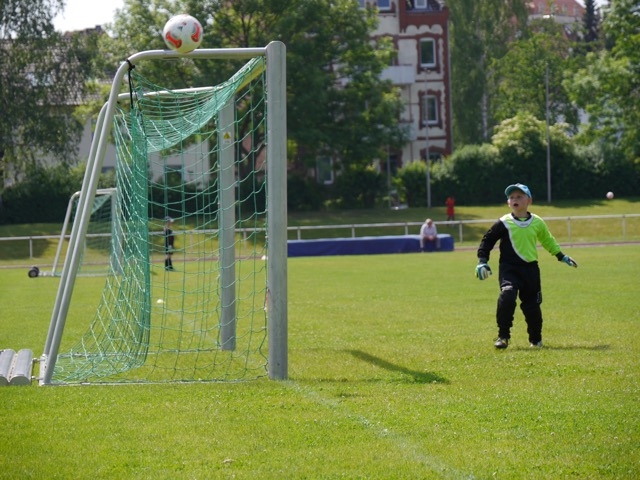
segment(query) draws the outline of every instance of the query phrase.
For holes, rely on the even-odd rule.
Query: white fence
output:
[[[560,243],[620,242],[640,241],[640,214],[624,214],[622,215],[572,216],[562,217],[545,217],[546,222]],[[288,230],[295,239],[322,238],[321,231],[330,232],[332,237],[336,237],[336,232],[345,232],[337,236],[354,238],[363,236],[396,235],[418,234],[422,222],[398,222],[392,223],[352,224],[307,226],[289,226]],[[435,222],[440,232],[452,234],[458,244],[477,239],[479,229],[482,233],[497,219],[483,219],[479,220],[468,220]],[[29,252],[29,260],[34,260],[34,242],[45,240],[59,241],[60,235],[45,235],[43,236],[30,236],[0,237],[0,249],[5,242],[28,242]],[[204,231],[183,231],[175,234],[182,234],[188,239],[192,235],[203,235]],[[256,229],[237,229],[236,232],[244,237],[249,234],[255,233]],[[606,224],[603,235],[602,223]],[[108,234],[93,234],[96,236]],[[595,226],[594,221],[600,226]]]
[[[576,241],[583,242],[585,226],[589,230],[588,221],[608,222],[608,231],[606,235],[599,234],[588,240],[599,241],[640,241],[640,214],[616,215],[575,216],[559,217],[545,217],[544,219],[556,236],[569,243]],[[346,234],[340,236],[353,238],[368,235],[367,231],[375,229],[377,233],[383,228],[394,229],[404,235],[417,234],[423,222],[399,222],[391,223],[353,224],[310,226],[289,226],[288,231],[294,231],[297,240],[306,239],[303,232],[326,230],[337,231],[344,230]],[[448,233],[453,233],[456,241],[460,243],[471,240],[470,236],[477,236],[477,232],[471,233],[470,231],[474,226],[485,230],[498,219],[482,219],[478,220],[444,221],[434,222],[440,230],[446,229]],[[565,231],[559,230],[558,222],[565,224]],[[578,233],[579,237],[573,232],[579,224]],[[598,228],[591,228],[592,233]]]

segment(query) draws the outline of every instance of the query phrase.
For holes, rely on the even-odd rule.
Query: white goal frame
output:
[[[121,64],[114,77],[109,98],[99,113],[78,203],[76,222],[74,221],[45,345],[40,361],[39,385],[51,384],[54,369],[80,261],[82,244],[86,235],[93,202],[96,194],[98,181],[111,131],[119,95],[119,90],[129,66],[140,60],[188,58],[197,59],[249,59],[259,56],[266,57],[266,88],[268,93],[267,112],[268,124],[266,148],[268,165],[267,184],[269,216],[267,235],[269,242],[267,261],[267,297],[266,306],[268,314],[268,374],[270,379],[283,380],[288,378],[288,357],[287,230],[286,87],[286,48],[282,42],[275,41],[262,48],[199,49],[183,55],[171,50],[153,50],[136,53]]]
[[[70,198],[58,243],[58,245],[52,266],[51,271],[40,271],[38,276],[51,277],[61,276],[61,273],[58,269],[58,265],[60,261],[65,240],[69,235],[67,235],[67,230],[72,219],[74,211],[74,205],[81,194],[81,191],[76,191]],[[114,218],[115,198],[116,190],[115,188],[97,189],[94,196],[107,195],[111,196],[111,202],[112,218]]]

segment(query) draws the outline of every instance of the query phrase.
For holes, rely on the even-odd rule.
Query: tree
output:
[[[453,0],[447,3],[451,13],[451,33],[452,101],[454,142],[458,147],[467,144],[478,144],[489,139],[493,125],[489,117],[490,99],[488,93],[490,68],[494,60],[502,57],[506,52],[508,43],[523,34],[526,27],[527,11],[524,0]]]
[[[636,0],[612,0],[609,7],[605,12],[602,28],[609,49],[588,54],[586,67],[580,70],[564,83],[567,88],[573,101],[587,112],[589,120],[581,136],[583,143],[599,143],[607,146],[606,150],[612,148],[620,149],[629,161],[637,161],[640,157],[640,14]]]
[[[446,162],[436,165],[432,177],[432,191],[443,199],[451,192],[456,192],[456,201],[460,204],[496,203],[504,201],[504,186],[517,181],[525,183],[531,187],[537,203],[547,196],[547,166],[545,161],[547,145],[547,131],[545,122],[537,119],[529,113],[521,113],[496,125],[491,143],[484,143],[480,145],[467,145],[456,150]],[[602,189],[598,190],[601,185],[597,173],[604,174],[607,180],[614,178],[613,172],[625,171],[614,167],[613,171],[599,170],[589,154],[582,154],[576,147],[574,137],[568,135],[566,124],[558,123],[551,126],[549,130],[551,153],[551,184],[555,199],[595,198],[601,196]],[[420,188],[415,175],[409,177],[406,172],[402,172],[403,187],[409,185],[416,189]],[[624,183],[631,183],[627,178]]]
[[[595,0],[585,0],[585,13],[583,18],[584,36],[584,43],[588,51],[593,51],[593,44],[599,41],[600,35],[600,20],[599,13],[596,8]]]
[[[551,20],[541,20],[531,25],[532,33],[509,44],[507,54],[494,62],[492,74],[492,113],[494,121],[498,123],[522,113],[529,113],[539,120],[545,120],[548,114],[550,124],[562,121],[575,127],[578,121],[577,110],[570,100],[562,82],[564,73],[569,68],[571,47],[559,24]]]
[[[3,180],[11,182],[23,178],[28,167],[32,169],[43,164],[43,158],[65,162],[75,161],[75,151],[82,129],[82,124],[74,115],[74,106],[80,103],[84,95],[84,85],[88,70],[88,58],[94,39],[90,36],[64,37],[53,29],[52,19],[63,5],[64,1],[26,0],[7,0],[2,3],[0,22],[0,99],[0,167]]]
[[[287,45],[289,94],[288,125],[289,136],[300,146],[298,158],[308,165],[313,164],[318,153],[339,157],[343,166],[350,164],[364,168],[375,159],[385,157],[387,146],[400,146],[405,139],[397,122],[403,107],[400,97],[389,82],[379,80],[379,75],[390,62],[393,54],[393,47],[385,38],[372,45],[369,35],[375,26],[376,18],[372,10],[360,10],[357,3],[349,0],[337,1],[317,0],[293,2],[294,7],[277,32]]]
[[[401,99],[389,82],[380,80],[379,74],[389,63],[393,50],[391,44],[383,40],[376,45],[371,45],[370,34],[375,25],[376,17],[373,11],[360,9],[353,0],[238,0],[230,1],[208,0],[201,1],[125,0],[125,9],[118,13],[112,30],[114,37],[113,42],[105,47],[112,55],[149,48],[162,48],[160,29],[173,12],[188,11],[205,25],[203,45],[210,48],[243,47],[263,47],[273,40],[283,41],[287,48],[288,137],[295,150],[294,167],[305,170],[314,165],[318,154],[339,158],[345,165],[354,164],[364,168],[376,158],[385,155],[387,145],[398,145],[405,141],[403,130],[397,125],[402,106]],[[195,64],[188,60],[175,61],[171,69],[154,67],[154,74],[148,74],[145,65],[145,76],[166,87],[198,86],[224,80],[238,68],[238,62]]]

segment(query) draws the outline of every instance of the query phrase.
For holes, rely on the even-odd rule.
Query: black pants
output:
[[[542,325],[543,321],[541,309],[542,298],[540,272],[538,262],[524,265],[499,264],[500,293],[497,304],[497,312],[496,316],[499,333],[499,337],[509,339],[518,297],[520,298],[520,307],[525,317],[530,344],[542,341]]]

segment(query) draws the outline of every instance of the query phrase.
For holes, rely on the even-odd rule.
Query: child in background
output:
[[[446,200],[445,202],[447,214],[447,221],[454,221],[455,219],[455,199],[453,196],[449,196]]]
[[[174,237],[173,232],[171,228],[173,220],[171,217],[167,216],[165,219],[165,225],[163,229],[164,240],[165,244],[165,270],[170,271],[174,270],[172,263],[172,256],[174,249]]]

